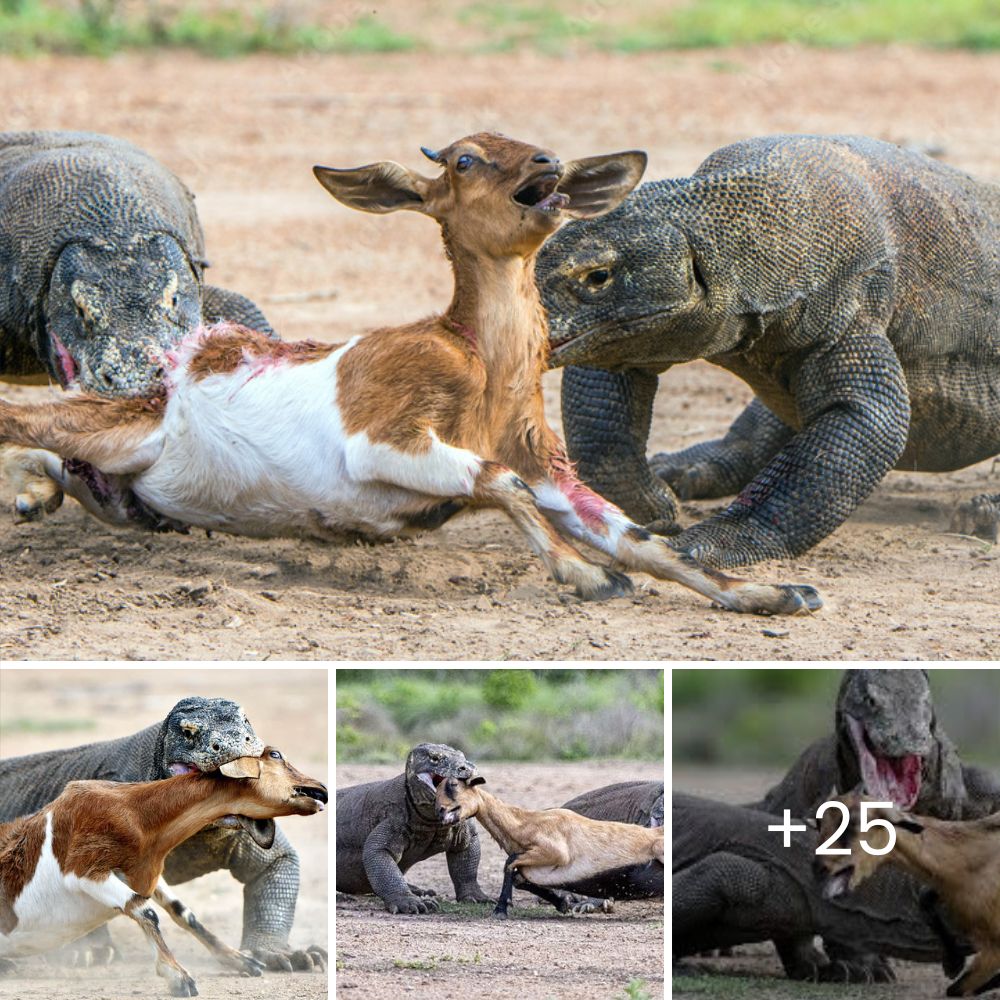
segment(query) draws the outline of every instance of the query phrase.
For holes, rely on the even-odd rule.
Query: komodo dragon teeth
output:
[[[641,523],[655,522],[655,531],[674,526],[677,498],[737,497],[726,509],[681,532],[676,542],[701,561],[719,569],[802,553],[835,530],[891,469],[940,471],[962,468],[1000,452],[1000,188],[896,145],[857,136],[785,136],[740,141],[710,154],[691,177],[643,184],[620,208],[601,218],[570,223],[541,250],[536,270],[550,324],[553,365],[572,365],[563,373],[562,410],[568,448],[582,479]],[[745,380],[757,395],[723,438],[645,460],[658,372],[696,358],[705,358]],[[995,540],[1000,515],[1000,493],[962,504],[952,528]]]

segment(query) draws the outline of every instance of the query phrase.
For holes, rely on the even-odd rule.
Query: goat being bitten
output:
[[[333,196],[350,207],[378,214],[408,208],[439,222],[455,280],[452,302],[443,315],[401,327],[378,330],[339,346],[277,342],[242,328],[222,325],[188,339],[167,358],[167,392],[164,400],[109,400],[85,397],[35,407],[0,403],[0,440],[55,451],[47,471],[93,512],[115,522],[177,523],[258,536],[305,535],[329,539],[351,533],[385,538],[438,526],[465,507],[499,507],[515,521],[552,576],[589,600],[619,596],[633,589],[626,575],[588,561],[568,539],[576,539],[612,557],[618,565],[682,583],[733,611],[799,614],[822,604],[813,587],[760,585],[727,577],[672,549],[580,483],[544,413],[541,379],[547,365],[547,323],[533,275],[536,253],[565,217],[592,217],[615,208],[636,184],[645,168],[645,153],[628,152],[561,163],[551,152],[494,134],[479,132],[438,152],[424,151],[443,171],[430,179],[389,161],[346,171],[316,167],[316,176]]]
[[[849,815],[848,825],[832,846],[850,851],[846,855],[817,856],[816,866],[824,884],[824,895],[831,898],[853,889],[886,864],[896,866],[932,887],[922,901],[933,929],[943,938],[945,974],[955,978],[947,990],[947,996],[967,996],[1000,989],[1000,812],[979,820],[949,821],[904,813],[895,808],[866,810],[869,819],[880,823],[861,833],[861,796],[854,791],[838,800],[846,805]],[[841,810],[827,809],[820,824],[821,840],[831,841],[843,821]],[[968,937],[971,948],[961,945],[944,921],[941,906],[950,920]],[[878,851],[888,846],[890,827],[895,833],[895,844],[890,852],[876,856],[862,849],[862,839]],[[964,960],[970,953],[974,956],[966,969]]]
[[[57,798],[37,813],[0,825],[0,965],[9,965],[9,958],[37,954],[73,941],[122,913],[138,923],[155,951],[157,973],[168,978],[171,996],[197,996],[195,982],[167,949],[150,896],[166,909],[174,921],[196,936],[224,966],[246,975],[261,975],[262,963],[220,942],[169,889],[162,877],[166,854],[207,825],[224,817],[263,819],[320,812],[328,798],[325,785],[296,771],[273,747],[266,747],[261,757],[242,757],[222,765],[218,771],[188,773],[153,782],[127,783],[91,780],[69,782]]]
[[[657,878],[662,886],[664,857],[664,828],[589,819],[567,809],[530,810],[505,803],[480,788],[486,779],[477,775],[469,779],[446,778],[438,784],[435,803],[438,820],[446,826],[474,817],[508,855],[502,890],[493,915],[506,919],[514,885],[529,891],[564,911],[566,903],[553,889],[586,892],[598,876],[607,884],[619,878],[625,884],[650,886]]]

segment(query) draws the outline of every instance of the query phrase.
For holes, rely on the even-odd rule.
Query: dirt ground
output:
[[[896,983],[883,985],[808,984],[788,981],[772,944],[739,946],[731,957],[692,957],[674,970],[671,995],[676,1000],[736,1000],[776,1000],[780,998],[799,1000],[823,1000],[828,997],[843,1000],[938,1000],[944,993],[947,983],[939,966],[892,959]],[[718,769],[674,768],[672,772],[672,789],[738,804],[757,800],[785,774],[784,770],[723,771]]]
[[[100,62],[63,58],[0,62],[0,100],[6,129],[89,128],[128,137],[165,161],[196,191],[213,266],[210,279],[256,297],[282,335],[336,341],[373,326],[413,319],[446,305],[450,281],[434,225],[410,212],[379,219],[339,207],[314,182],[309,167],[317,161],[344,167],[391,157],[419,168],[419,145],[439,146],[476,129],[493,128],[550,145],[566,158],[639,145],[650,151],[649,179],[689,172],[716,147],[746,136],[777,131],[860,132],[925,148],[985,179],[1000,180],[1000,55],[920,51],[900,47],[818,52],[791,46],[624,57],[600,53],[555,60],[536,55],[315,57],[207,61],[190,55],[133,55]],[[368,548],[326,548],[311,543],[132,534],[103,527],[70,502],[45,523],[17,526],[0,517],[0,658],[438,659],[463,658],[987,659],[1000,657],[1000,554],[983,543],[946,534],[949,512],[957,500],[1000,487],[997,468],[985,463],[948,476],[893,473],[836,535],[799,559],[753,567],[754,579],[814,583],[827,605],[813,617],[773,622],[723,613],[689,592],[639,576],[636,596],[601,605],[581,605],[550,582],[513,529],[498,515],[476,515],[417,541]],[[744,384],[699,362],[665,375],[651,438],[652,450],[673,449],[720,434],[750,397]],[[545,378],[549,413],[558,421],[558,374]],[[2,388],[4,396],[25,400],[48,391]],[[714,509],[705,502],[687,507],[688,520]]]
[[[514,906],[507,922],[493,921],[487,904],[476,914],[390,915],[377,897],[339,897],[336,905],[335,940],[340,967],[336,974],[336,995],[344,1000],[382,1000],[415,992],[428,1000],[478,1000],[503,994],[528,1000],[591,1000],[595,997],[619,998],[630,980],[642,979],[651,998],[663,996],[664,908],[661,900],[620,902],[613,913],[566,917],[527,893],[515,891]],[[651,762],[606,761],[571,764],[479,763],[495,795],[532,809],[556,806],[589,789],[624,780],[663,780],[663,768]],[[408,880],[453,901],[454,893],[443,854],[420,863],[407,873]],[[488,895],[497,896],[502,882],[504,854],[480,827],[482,854],[478,882]],[[390,778],[400,772],[398,765],[351,765],[337,766],[337,787]]]
[[[0,671],[0,758],[125,736],[164,717],[177,700],[190,695],[229,698],[243,705],[259,737],[279,747],[304,773],[327,780],[327,671],[322,669],[219,669],[204,673],[139,668],[60,670],[6,668]],[[18,960],[18,971],[0,978],[0,997],[12,1000],[125,1000],[166,995],[166,984],[156,976],[149,948],[140,930],[121,917],[111,923],[111,935],[123,958],[107,968],[78,969],[40,958]],[[161,924],[167,944],[196,981],[200,996],[209,1000],[319,1000],[329,995],[329,975],[265,973],[261,978],[239,978],[223,970],[200,944],[162,915]],[[301,857],[301,882],[291,942],[295,947],[328,946],[328,859],[327,812],[312,816],[278,820]],[[226,872],[215,872],[177,887],[177,894],[210,930],[227,943],[238,947],[242,929],[242,887]]]

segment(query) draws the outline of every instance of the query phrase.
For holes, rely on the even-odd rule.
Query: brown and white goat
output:
[[[647,157],[634,151],[561,163],[552,152],[495,134],[478,132],[428,155],[443,172],[430,179],[389,161],[347,170],[315,167],[316,177],[333,196],[350,207],[378,214],[408,208],[438,221],[454,272],[454,296],[445,314],[334,345],[277,342],[243,328],[222,325],[192,336],[166,358],[166,397],[154,400],[112,400],[84,397],[36,407],[0,403],[0,441],[57,452],[44,463],[47,472],[92,512],[113,522],[173,523],[259,536],[306,535],[328,539],[353,534],[387,538],[437,526],[465,507],[499,507],[513,519],[556,581],[570,583],[583,599],[612,598],[632,591],[628,577],[584,558],[569,539],[594,547],[621,566],[682,583],[729,609],[746,612],[799,613],[822,604],[811,586],[767,586],[728,577],[675,550],[580,483],[544,413],[541,380],[547,365],[547,323],[533,274],[537,251],[566,217],[593,217],[615,208],[640,179]]]
[[[949,821],[904,813],[896,809],[866,809],[869,820],[881,821],[866,832],[862,831],[861,797],[855,791],[838,799],[848,808],[848,824],[831,846],[851,852],[845,855],[817,856],[817,866],[824,884],[824,894],[831,898],[856,887],[885,865],[894,865],[933,888],[923,902],[931,924],[943,939],[946,974],[956,977],[947,990],[947,996],[966,996],[1000,989],[1000,812],[979,820]],[[841,810],[827,809],[820,822],[820,837],[825,842],[833,838],[844,820]],[[942,903],[949,918],[967,937],[975,955],[964,970],[964,959],[971,949],[961,949],[937,908]],[[888,845],[890,833],[885,823],[895,831],[895,844],[890,852],[876,857],[863,849],[862,840],[878,851]]]
[[[300,773],[271,746],[259,758],[243,757],[223,765],[218,772],[194,772],[154,782],[126,783],[92,780],[70,782],[54,801],[35,814],[0,825],[0,960],[38,953],[69,943],[123,912],[139,924],[154,949],[157,973],[168,978],[171,996],[197,996],[195,982],[166,947],[150,897],[162,905],[176,923],[193,933],[226,967],[246,975],[261,975],[261,963],[218,941],[170,891],[162,877],[165,858],[172,849],[213,821],[236,816],[264,819],[295,814],[308,815],[322,810],[328,794],[323,784]]]
[[[661,882],[664,859],[664,827],[649,828],[627,823],[591,820],[567,809],[530,810],[503,802],[481,788],[486,781],[481,775],[468,779],[445,778],[438,784],[435,801],[436,814],[441,824],[450,825],[474,817],[507,854],[504,883],[493,915],[506,918],[515,884],[563,909],[563,903],[552,889],[585,890],[582,884],[597,877],[658,866]]]

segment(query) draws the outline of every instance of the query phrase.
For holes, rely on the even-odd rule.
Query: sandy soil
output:
[[[0,671],[0,758],[125,736],[162,718],[179,699],[191,695],[225,697],[242,703],[261,738],[275,744],[304,772],[325,780],[327,774],[327,671],[320,669],[285,669],[215,670],[205,674],[175,670],[35,670],[10,668]],[[123,958],[108,968],[77,969],[40,958],[19,960],[17,972],[0,978],[0,997],[15,1000],[119,1000],[166,995],[166,984],[157,978],[148,946],[140,930],[121,917],[111,924],[111,935]],[[200,997],[216,1000],[317,1000],[330,994],[327,973],[265,974],[258,978],[238,978],[224,971],[195,939],[181,931],[165,915],[160,919],[165,939],[175,955],[196,980]],[[295,947],[328,946],[328,858],[327,813],[307,818],[292,817],[279,821],[301,857],[301,884],[291,942]],[[239,944],[242,927],[242,887],[227,872],[216,872],[177,887],[177,894],[210,930],[232,946]]]
[[[163,159],[196,190],[213,263],[212,280],[256,297],[283,336],[338,340],[373,326],[411,319],[446,304],[449,279],[432,224],[409,213],[379,219],[339,208],[315,183],[308,168],[315,162],[349,165],[390,157],[419,167],[418,144],[438,146],[478,128],[494,128],[550,144],[566,157],[641,145],[651,152],[648,178],[689,173],[710,150],[741,137],[775,131],[859,132],[942,151],[947,161],[985,178],[1000,179],[1000,56],[887,48],[837,52],[780,47],[624,58],[597,53],[556,60],[533,55],[256,58],[222,63],[181,55],[119,57],[103,63],[63,58],[0,62],[0,100],[7,128],[86,127],[128,137]],[[803,558],[753,568],[754,579],[811,582],[821,588],[827,607],[814,617],[774,622],[722,613],[689,592],[640,577],[635,598],[585,606],[559,592],[500,515],[468,517],[414,543],[340,549],[300,543],[203,537],[148,537],[106,529],[70,503],[43,525],[0,524],[0,658],[751,658],[995,658],[1000,656],[1000,555],[983,544],[944,533],[955,501],[999,486],[997,469],[985,464],[951,475],[892,474],[846,526]],[[745,385],[699,362],[666,375],[650,442],[654,450],[680,447],[721,433],[750,397]],[[545,379],[549,413],[558,421],[558,372]],[[3,389],[5,395],[25,400],[41,391]],[[687,508],[688,520],[706,514],[712,503]]]
[[[614,913],[574,917],[561,915],[529,894],[516,891],[509,921],[493,922],[487,904],[474,917],[463,914],[407,916],[389,915],[376,897],[338,897],[334,934],[340,968],[336,974],[336,993],[345,1000],[381,1000],[415,991],[428,1000],[497,997],[500,993],[529,1000],[590,1000],[594,997],[619,997],[630,980],[643,979],[652,998],[663,995],[663,903],[658,900],[616,903]],[[651,763],[606,761],[575,764],[479,764],[495,794],[530,808],[555,807],[586,790],[617,781],[663,779],[663,768]],[[443,854],[416,865],[407,875],[408,880],[453,901],[454,893]],[[498,895],[503,876],[504,854],[480,828],[482,852],[478,881],[487,894]],[[398,766],[338,765],[337,787],[388,778],[400,772]],[[404,963],[420,963],[431,968],[400,967]]]
[[[893,959],[891,963],[896,977],[896,983],[884,985],[815,985],[788,981],[772,944],[739,946],[730,957],[691,957],[675,969],[671,996],[676,1000],[697,1000],[716,997],[721,998],[820,1000],[827,997],[837,997],[846,1000],[935,1000],[941,997],[947,984],[939,966]],[[687,767],[672,769],[672,789],[738,804],[757,800],[785,774],[784,770],[758,770],[736,771]],[[685,979],[676,978],[683,968]]]

